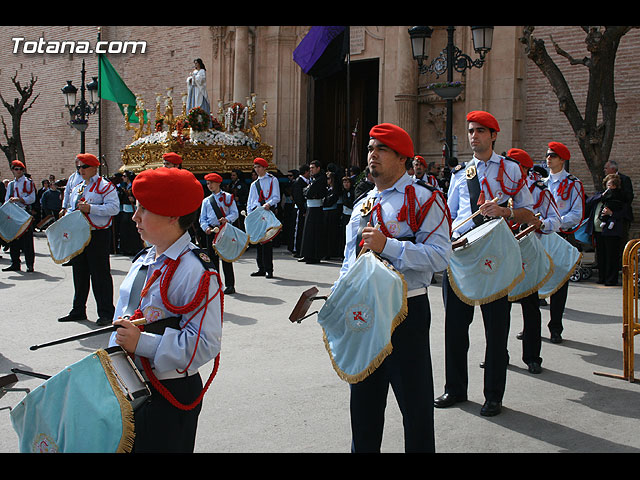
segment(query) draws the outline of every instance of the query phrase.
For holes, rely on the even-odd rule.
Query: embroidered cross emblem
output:
[[[67,232],[65,232],[64,234],[63,232],[63,237],[66,239],[68,239],[69,236]]]
[[[364,319],[362,315],[362,311],[356,311],[358,312],[353,312],[354,317],[353,320],[356,321],[360,321],[366,323],[367,323],[365,319]]]
[[[486,259],[484,265],[488,267],[490,268],[488,269],[492,269],[492,261],[490,259]]]

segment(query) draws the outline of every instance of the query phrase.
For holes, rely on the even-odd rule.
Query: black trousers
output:
[[[541,320],[540,301],[537,291],[515,302],[510,302],[510,309],[512,303],[519,303],[522,309],[524,326],[522,340],[522,359],[525,364],[533,362],[542,363],[542,359],[540,355],[541,351]]]
[[[460,300],[450,286],[448,276],[446,273],[443,277],[443,296],[445,308],[445,392],[464,399],[467,395],[468,379],[469,328],[473,318],[475,307],[467,304]],[[484,323],[486,345],[485,350],[484,387],[483,391],[486,401],[502,401],[505,389],[507,369],[509,358],[507,346],[510,323],[510,303],[506,295],[504,297],[480,306]]]
[[[621,268],[621,264],[622,236],[609,236],[599,233],[595,233],[595,245],[597,261],[598,275],[598,283],[603,283],[606,285],[617,285],[619,273]]]
[[[350,405],[352,436],[352,451],[357,453],[364,452],[379,452],[382,440],[389,384],[391,385],[403,417],[405,452],[435,452],[433,400],[433,381],[429,334],[431,314],[427,294],[408,298],[408,314],[404,321],[396,328],[392,335],[393,351],[375,371],[362,381],[350,386]]]
[[[194,449],[198,419],[201,409],[201,403],[191,410],[183,410],[174,406],[150,385],[151,397],[134,412],[135,434],[133,453],[193,453]],[[185,405],[191,404],[198,396],[202,390],[203,386],[199,373],[188,377],[160,381],[178,401]]]
[[[86,314],[86,306],[90,285],[97,305],[97,313],[99,318],[113,318],[115,310],[113,296],[113,282],[110,270],[111,228],[101,230],[92,230],[90,243],[81,254],[73,258],[71,262],[73,271],[74,293],[73,306],[70,314],[81,316]]]
[[[233,264],[222,260],[222,267],[224,274],[224,281],[226,287],[235,287],[235,278],[234,273]],[[217,271],[220,273],[220,262],[221,260],[218,255],[212,244],[215,235],[206,235],[207,249],[209,255]]]
[[[563,330],[562,320],[568,294],[569,280],[567,280],[554,294],[550,296],[550,300],[549,304],[550,310],[550,320],[547,326],[551,334],[556,333],[561,334]]]
[[[257,264],[259,271],[263,272],[272,273],[273,271],[273,245],[272,240],[263,244],[257,244],[256,247],[257,254],[256,258]]]
[[[15,267],[19,267],[21,263],[20,258],[20,254],[23,253],[25,258],[25,263],[28,268],[33,268],[35,257],[33,233],[34,228],[33,224],[18,238],[8,243],[9,247],[11,262],[11,266]]]

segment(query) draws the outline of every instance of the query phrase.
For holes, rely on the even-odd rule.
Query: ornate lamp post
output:
[[[447,26],[448,40],[446,48],[427,65],[430,42],[433,31],[429,26],[414,26],[408,30],[411,40],[413,58],[418,62],[419,72],[423,74],[430,72],[439,76],[447,72],[447,83],[453,83],[453,70],[462,73],[474,67],[480,68],[484,65],[486,54],[491,50],[494,26],[471,26],[471,30],[475,53],[479,54],[480,58],[473,60],[454,45],[453,38],[455,30],[455,26]],[[434,90],[446,100],[447,111],[446,120],[446,156],[447,162],[452,168],[458,161],[453,159],[453,134],[452,130],[453,112],[453,100],[461,90],[461,86],[457,91]]]
[[[97,77],[92,77],[92,81],[85,86],[85,62],[83,59],[81,75],[80,99],[76,105],[76,100],[78,89],[70,81],[61,89],[65,98],[65,106],[69,111],[71,119],[69,124],[81,133],[81,142],[80,153],[85,153],[85,132],[88,126],[87,116],[98,111],[99,100],[98,95],[98,82]],[[89,102],[85,97],[85,91],[89,92]]]

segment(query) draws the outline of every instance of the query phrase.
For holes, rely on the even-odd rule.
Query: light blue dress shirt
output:
[[[88,182],[82,181],[74,187],[69,197],[70,203],[66,212],[68,214],[76,210],[78,202],[82,197],[92,206],[88,217],[92,223],[91,228],[105,228],[110,225],[113,216],[117,215],[120,211],[120,203],[116,188],[112,183],[97,174],[91,178]]]
[[[408,291],[429,287],[434,272],[440,272],[446,269],[451,253],[451,245],[448,219],[445,217],[446,205],[442,198],[436,198],[418,231],[414,234],[407,221],[398,221],[397,216],[404,203],[405,187],[414,184],[417,201],[421,205],[427,202],[433,193],[428,188],[415,184],[413,178],[405,173],[393,186],[381,192],[376,187],[354,205],[352,214],[346,229],[346,242],[344,258],[338,282],[356,260],[356,245],[361,216],[361,206],[370,198],[376,198],[375,203],[381,204],[383,222],[394,238],[387,238],[384,249],[380,255],[390,262],[404,277]],[[415,242],[397,240],[399,238],[415,236]],[[371,215],[374,222],[376,214]]]
[[[195,356],[189,368],[189,374],[193,374],[200,367],[216,357],[221,348],[222,320],[218,277],[211,275],[208,293],[209,302],[205,310],[197,310],[206,303],[206,297],[194,311],[182,315],[180,321],[181,330],[167,328],[162,335],[142,332],[135,351],[136,363],[141,367],[136,357],[148,357],[158,379],[175,378],[182,376],[177,372],[183,370],[188,366],[195,351]],[[174,260],[180,259],[180,263],[174,273],[169,285],[167,294],[169,303],[176,306],[182,306],[191,302],[198,289],[201,277],[206,271],[204,266],[192,251],[197,248],[190,240],[190,235],[186,231],[180,238],[156,259],[156,250],[154,245],[135,261],[121,284],[118,301],[115,308],[114,320],[122,316],[129,302],[129,297],[133,282],[141,266],[147,264],[148,270],[146,275],[147,281],[156,269],[160,269],[167,258]],[[168,310],[161,297],[159,276],[140,303],[139,307],[148,323],[177,315]],[[109,346],[116,346],[114,332],[109,340]],[[197,312],[196,316],[188,321]]]
[[[556,174],[551,173],[544,181],[553,195],[561,218],[561,223],[560,228],[563,230],[569,230],[576,226],[583,220],[584,192],[581,181],[577,179],[573,180],[568,178],[569,174],[564,169]],[[569,196],[566,200],[561,197],[559,190],[563,184],[568,188],[571,188]]]
[[[231,194],[220,190],[217,194],[212,193],[212,194],[203,200],[199,221],[201,227],[203,231],[206,231],[209,226],[214,227],[220,225],[220,223],[214,210],[211,204],[211,200],[216,201],[220,209],[229,223],[233,223],[238,218],[239,214],[236,203]]]
[[[36,199],[36,189],[32,180],[24,175],[10,182],[7,186],[4,202],[8,201],[12,197],[17,197],[22,199],[24,203],[20,202],[14,203],[24,210],[28,205],[32,205]]]
[[[513,199],[513,209],[525,208],[532,211],[533,199],[531,193],[524,183],[515,195],[503,191],[502,186],[498,180],[498,177],[502,163],[504,167],[503,181],[505,186],[505,190],[514,191],[518,188],[518,182],[522,177],[522,172],[518,163],[505,159],[493,152],[491,158],[485,162],[474,157],[466,166],[453,173],[447,196],[447,200],[455,230],[452,236],[459,237],[474,227],[473,221],[468,221],[456,229],[456,225],[460,225],[463,221],[472,215],[469,193],[465,171],[473,165],[476,169],[477,175],[487,202],[499,197],[496,203],[501,204],[507,202],[509,198]]]
[[[561,222],[561,219],[553,196],[548,188],[541,188],[535,185],[537,182],[541,182],[544,186],[544,182],[527,177],[528,187],[532,194],[534,205],[533,209],[534,213],[540,213],[540,218],[542,221],[542,225],[540,231],[545,234],[553,233],[559,230]]]
[[[269,204],[271,209],[275,208],[280,203],[280,192],[278,179],[271,174],[267,173],[252,183],[250,187],[247,203],[247,213],[251,212],[261,205],[259,201],[259,196],[256,184],[256,182],[260,182],[260,186],[265,199],[265,204]]]

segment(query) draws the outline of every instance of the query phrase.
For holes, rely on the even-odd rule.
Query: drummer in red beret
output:
[[[24,163],[18,160],[11,161],[11,169],[14,179],[7,186],[4,198],[0,200],[6,202],[10,202],[29,213],[31,213],[31,209],[36,200],[36,188],[31,178],[25,175],[26,169]],[[25,232],[19,237],[9,243],[11,262],[9,266],[2,269],[4,271],[21,271],[20,256],[21,252],[24,254],[27,272],[33,272],[34,268],[35,254],[33,236],[33,221]]]
[[[423,182],[417,182],[407,174],[406,163],[414,158],[414,146],[410,135],[401,127],[388,123],[383,123],[370,128],[367,163],[375,186],[355,201],[345,233],[345,254],[339,277],[333,288],[350,288],[341,282],[357,262],[358,255],[365,248],[373,251],[392,264],[395,269],[403,275],[407,290],[407,316],[399,327],[394,330],[391,340],[393,351],[372,374],[350,386],[350,408],[352,431],[352,452],[379,452],[384,428],[384,415],[390,385],[411,385],[411,388],[394,389],[396,399],[403,417],[405,452],[435,452],[432,367],[429,341],[430,309],[427,291],[435,272],[446,270],[451,251],[450,222],[444,196],[439,190]]]
[[[206,197],[202,202],[199,219],[200,226],[206,235],[206,239],[207,251],[215,267],[219,272],[220,258],[213,246],[213,242],[216,234],[216,227],[220,227],[228,222],[232,224],[238,219],[239,215],[238,209],[233,195],[222,190],[221,187],[223,180],[222,176],[216,173],[208,173],[204,178],[211,195]],[[222,264],[225,280],[225,287],[224,294],[231,294],[235,293],[235,277],[232,263],[222,260]]]
[[[121,285],[113,324],[119,327],[110,337],[109,347],[119,345],[135,359],[136,365],[150,385],[153,401],[145,403],[134,412],[136,431],[133,452],[157,453],[161,452],[190,453],[194,451],[196,432],[202,397],[205,392],[199,369],[215,358],[212,376],[216,373],[222,330],[222,293],[220,279],[204,251],[197,248],[191,241],[188,229],[197,218],[203,195],[202,185],[189,170],[161,167],[143,171],[134,178],[132,189],[137,202],[137,208],[133,217],[141,236],[150,246],[138,255]],[[133,321],[144,317],[145,325],[137,326]]]
[[[163,163],[164,167],[169,168],[181,168],[182,163],[183,161],[182,157],[178,154],[174,152],[169,152],[162,155],[163,159]]]
[[[466,115],[468,140],[473,156],[469,161],[454,168],[448,192],[448,204],[453,221],[453,238],[459,238],[491,218],[500,218],[517,223],[530,223],[534,220],[532,195],[526,185],[526,179],[517,161],[497,154],[493,149],[501,128],[496,118],[490,112],[475,110]],[[473,320],[475,308],[463,299],[464,282],[487,282],[480,272],[475,272],[462,280],[453,275],[443,275],[443,287],[445,302],[445,347],[447,351],[445,362],[445,393],[434,400],[437,408],[446,408],[467,400],[468,378],[467,364],[468,358],[469,327]],[[485,400],[479,414],[485,416],[493,416],[501,413],[503,396],[505,391],[508,361],[507,343],[510,319],[510,306],[507,293],[503,291],[495,293],[496,298],[487,298],[481,308],[487,342],[484,373],[484,390]]]
[[[559,235],[565,238],[572,237],[574,232],[578,229],[584,217],[585,207],[585,196],[583,184],[575,175],[568,173],[566,167],[571,156],[568,148],[560,142],[552,141],[547,144],[546,161],[551,174],[544,180],[554,197],[561,219]],[[561,343],[563,330],[562,319],[568,293],[569,281],[567,280],[550,298],[550,321],[548,325],[551,343]]]

